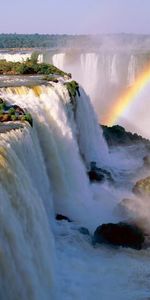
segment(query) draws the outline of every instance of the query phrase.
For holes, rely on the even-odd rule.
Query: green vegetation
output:
[[[31,60],[33,64],[36,64],[38,61],[39,52],[36,51],[32,53],[31,56],[30,60]]]
[[[17,121],[26,121],[32,126],[33,126],[33,122],[32,117],[30,113],[26,112],[18,106],[16,105],[8,105],[4,100],[0,99],[1,100],[0,107],[0,122]]]
[[[75,97],[78,92],[79,97],[80,95],[79,88],[79,84],[75,81],[68,81],[70,82],[66,82],[65,84],[68,90],[69,94],[71,98]]]
[[[17,75],[26,75],[33,74],[31,75],[37,74],[46,75],[53,74],[63,76],[68,76],[68,74],[60,70],[54,66],[50,64],[42,63],[41,64],[37,63],[37,58],[34,53],[34,56],[29,59],[25,62],[19,63],[21,62],[8,62],[5,60],[0,60],[0,74]]]
[[[8,111],[9,116],[11,116],[15,115],[15,109],[12,105],[11,109],[10,107]]]
[[[125,130],[122,126],[118,125],[115,125],[111,127],[109,127],[105,125],[101,125],[101,126],[103,130],[103,134],[109,146],[124,145],[129,145],[135,143],[140,143],[142,142],[149,145],[149,141],[143,138],[135,133],[134,134],[130,132],[125,131]]]
[[[48,75],[47,75],[43,77],[43,80],[47,81],[51,81],[57,83],[58,83],[58,79],[56,77]]]
[[[39,34],[35,33],[37,34],[0,34],[0,47],[1,49],[8,48],[53,48],[66,47],[68,44],[68,40],[72,46],[76,46],[78,44],[82,47],[84,47],[84,45],[89,44],[89,36],[85,35],[78,36],[72,35],[58,35],[52,34],[54,35],[44,34]]]
[[[32,117],[30,113],[26,113],[21,117],[21,121],[26,121],[32,126],[33,126],[33,122]]]
[[[14,115],[11,115],[11,120],[13,121],[17,121],[17,117],[14,113]]]
[[[1,102],[3,103],[0,103],[0,112],[3,112],[5,108],[6,105],[5,102]]]

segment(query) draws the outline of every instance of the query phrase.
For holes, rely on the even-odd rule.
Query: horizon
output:
[[[5,32],[0,32],[0,35],[58,35],[63,36],[61,35],[70,36],[100,36],[107,35],[105,36],[114,35],[128,35],[145,36],[150,36],[150,33],[142,33],[126,32],[115,32],[109,33],[111,32],[103,33],[95,33],[97,34],[93,33],[92,34],[90,33],[81,33],[77,34],[65,33],[41,33],[37,32],[29,33],[25,32],[23,33],[11,32],[3,33]]]

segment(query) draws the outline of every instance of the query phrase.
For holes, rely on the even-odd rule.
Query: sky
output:
[[[76,1],[70,0],[0,0],[1,15],[0,20],[0,33],[31,33],[68,34],[88,34],[111,33],[119,33],[123,32],[128,33],[137,33],[150,34],[150,0],[74,0]]]

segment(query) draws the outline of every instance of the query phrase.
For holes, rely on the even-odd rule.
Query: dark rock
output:
[[[110,172],[104,169],[100,168],[99,169],[96,165],[96,162],[93,162],[93,160],[90,164],[90,171],[89,169],[88,174],[90,181],[99,181],[108,180],[113,181],[113,180],[112,176]]]
[[[90,181],[103,181],[105,179],[104,174],[100,173],[96,171],[89,171],[88,174]]]
[[[115,246],[119,246],[128,247],[139,250],[142,249],[143,244],[145,240],[144,234],[142,230],[135,225],[122,222],[115,224],[112,223],[104,224],[98,227],[94,233],[93,240],[93,244],[99,243],[100,244],[104,243],[105,244],[110,244]]]
[[[84,227],[80,227],[79,229],[80,230],[78,231],[84,235],[90,235],[90,233],[88,229]]]
[[[60,214],[57,214],[56,216],[56,220],[60,221],[65,220],[69,222],[72,222],[69,218]]]
[[[146,144],[150,144],[150,142],[146,139],[139,135],[134,133],[128,132],[121,126],[117,125],[110,127],[103,125],[101,125],[101,126],[103,130],[103,134],[109,146],[113,146],[120,145],[118,146],[125,145],[129,145],[135,143],[141,143],[141,142]]]
[[[20,115],[24,115],[25,113],[25,112],[22,108],[17,105],[13,105],[12,107],[16,110],[14,111]]]

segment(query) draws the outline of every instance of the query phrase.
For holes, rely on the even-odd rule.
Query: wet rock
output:
[[[135,225],[122,222],[115,224],[112,223],[104,224],[98,227],[94,233],[93,240],[93,244],[99,243],[100,244],[104,243],[105,244],[109,244],[115,246],[129,247],[134,249],[141,250],[145,240],[145,239],[143,231]]]
[[[60,221],[65,220],[69,222],[72,222],[69,218],[63,215],[59,214],[56,215],[56,220]]]
[[[104,169],[100,168],[99,169],[96,165],[96,162],[92,161],[90,164],[90,171],[89,169],[88,174],[90,181],[101,181],[106,180],[113,181],[113,180],[112,176],[110,172]]]
[[[96,171],[89,171],[88,174],[89,178],[91,182],[96,181],[100,182],[101,181],[105,180],[105,178],[104,174],[101,173]]]

